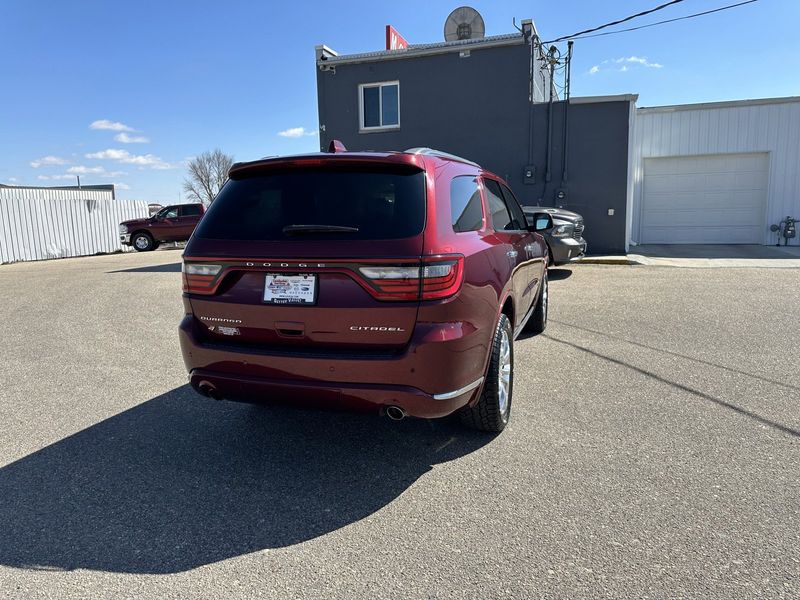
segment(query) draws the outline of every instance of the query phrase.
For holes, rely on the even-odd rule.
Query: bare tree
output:
[[[219,148],[209,152],[205,152],[190,161],[188,166],[189,177],[184,180],[183,188],[186,193],[187,198],[201,202],[207,205],[212,203],[215,197],[228,178],[228,172],[233,163],[233,157],[225,154]]]

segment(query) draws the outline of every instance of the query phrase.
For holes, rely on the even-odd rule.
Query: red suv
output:
[[[535,230],[547,229],[553,221],[543,212],[530,227],[516,199],[503,180],[465,159],[428,149],[378,153],[350,153],[335,141],[329,153],[269,159],[233,165],[230,178],[195,231],[184,252],[183,282],[185,315],[180,326],[180,344],[193,388],[207,397],[253,402],[268,401],[379,410],[394,420],[409,416],[432,418],[458,412],[466,424],[487,431],[502,431],[509,419],[513,387],[513,340],[525,328],[535,333],[545,329],[548,297],[545,241]]]

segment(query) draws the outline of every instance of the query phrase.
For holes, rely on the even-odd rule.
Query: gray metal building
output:
[[[775,244],[779,237],[769,229],[788,215],[800,218],[800,97],[790,97],[643,108],[637,109],[635,128],[634,201],[632,241],[641,244]],[[797,238],[789,243],[798,245]]]
[[[523,205],[561,206],[578,211],[585,216],[588,243],[592,252],[625,252],[631,225],[632,124],[636,95],[548,101],[550,85],[547,66],[538,53],[538,35],[532,22],[526,20],[520,33],[459,41],[413,45],[408,48],[342,56],[326,46],[316,47],[317,85],[321,150],[333,139],[341,140],[349,150],[402,150],[423,145],[467,157],[507,179]]]

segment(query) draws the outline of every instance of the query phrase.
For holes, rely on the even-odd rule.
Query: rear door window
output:
[[[202,220],[196,232],[197,237],[211,239],[241,240],[332,239],[361,240],[382,240],[412,237],[422,233],[425,219],[425,178],[421,171],[398,171],[357,168],[323,168],[291,169],[227,182]]]
[[[487,208],[491,217],[492,226],[495,231],[515,230],[511,218],[498,183],[490,179],[483,179],[486,196]]]
[[[479,186],[475,177],[471,176],[459,176],[452,179],[450,187],[451,214],[453,230],[457,232],[477,231],[481,229],[483,222],[483,212]]]
[[[527,222],[523,212],[516,198],[509,188],[505,185],[501,184],[502,192],[512,218],[512,224],[516,230],[521,230],[526,229]]]

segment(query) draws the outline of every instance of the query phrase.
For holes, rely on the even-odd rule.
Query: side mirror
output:
[[[529,224],[528,229],[529,231],[536,232],[544,231],[553,227],[553,221],[550,214],[542,212],[537,212],[527,218]]]

